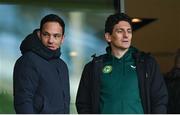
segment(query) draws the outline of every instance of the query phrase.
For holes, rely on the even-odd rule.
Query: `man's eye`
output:
[[[44,36],[49,36],[49,34],[47,33],[43,33]]]
[[[130,31],[129,29],[128,33],[132,33],[131,29]]]
[[[56,38],[60,38],[61,36],[61,34],[55,34],[54,37]]]
[[[122,30],[119,30],[116,32],[121,33],[122,33]]]

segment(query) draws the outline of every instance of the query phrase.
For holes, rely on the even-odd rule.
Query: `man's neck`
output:
[[[116,48],[112,48],[111,51],[112,51],[112,55],[119,59],[122,57],[123,57],[123,56],[128,50],[129,49],[124,49]]]

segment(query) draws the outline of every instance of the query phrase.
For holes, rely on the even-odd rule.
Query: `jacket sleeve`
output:
[[[22,113],[20,114],[31,113],[35,113],[35,111],[33,107],[33,97],[37,88],[38,81],[38,77],[36,72],[34,68],[32,67],[27,63],[29,61],[27,61],[24,63],[21,62],[23,61],[18,61],[15,65],[14,69],[13,78],[13,83],[14,103],[14,107],[17,114]]]
[[[89,64],[91,63],[87,64],[84,68],[81,78],[77,94],[76,100],[76,104],[77,112],[80,114],[89,114],[92,112],[91,99],[92,101],[91,96],[91,83],[92,85],[91,81],[92,77],[91,74],[92,76],[92,72],[89,71],[92,69],[90,69],[91,64]]]
[[[69,78],[69,74],[68,69],[66,63],[64,67],[65,72],[63,73],[65,73],[64,84],[65,90],[64,88],[65,92],[65,98],[64,96],[65,100],[65,114],[69,114],[70,110],[69,111],[70,101],[70,89]]]
[[[167,113],[167,108],[168,98],[168,94],[165,82],[163,77],[160,71],[159,65],[158,64],[155,59],[151,58],[153,59],[151,60],[150,65],[153,65],[149,68],[151,68],[150,74],[152,78],[151,83],[150,99],[151,101],[151,113],[161,114],[166,113]]]

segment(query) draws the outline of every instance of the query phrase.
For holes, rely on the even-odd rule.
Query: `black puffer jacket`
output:
[[[60,49],[56,50],[57,51],[52,51],[47,48],[42,44],[37,35],[37,30],[34,31],[34,32],[26,37],[22,43],[20,48],[22,53],[22,56],[17,60],[15,64],[13,76],[14,94],[14,105],[16,113],[69,113],[70,96],[69,83],[69,79],[68,70],[67,66],[64,61],[59,58],[60,56]]]
[[[160,114],[168,112],[167,111],[168,95],[165,83],[161,74],[159,68],[155,59],[151,56],[142,52],[140,52],[137,50],[133,55],[136,63],[138,78],[140,93],[141,101],[142,99],[142,104],[144,111],[145,114],[156,113]],[[104,60],[108,58],[107,54],[98,57],[94,57],[92,61],[87,64],[84,68],[79,86],[79,87],[76,100],[76,106],[78,113],[83,114],[87,113],[89,114],[93,113],[98,114],[100,113],[100,78]]]
[[[179,100],[180,96],[180,68],[174,67],[175,68],[171,68],[173,69],[165,75],[168,91],[169,95],[168,109],[168,113],[171,114],[180,114],[180,98]]]

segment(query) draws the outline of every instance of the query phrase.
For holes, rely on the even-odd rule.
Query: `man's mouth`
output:
[[[56,50],[54,46],[48,46],[47,45],[48,49],[52,50]]]

